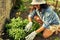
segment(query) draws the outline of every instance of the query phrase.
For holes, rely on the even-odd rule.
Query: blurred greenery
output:
[[[16,2],[16,6],[18,9],[18,11],[23,11],[23,12],[28,9],[28,5],[29,7],[32,0],[17,0]],[[51,1],[51,3],[56,2],[53,0],[48,0],[46,1]],[[59,0],[58,3],[59,4],[60,4]]]
[[[60,40],[59,36],[58,38],[57,36],[54,40]]]
[[[24,11],[28,9],[28,5],[30,5],[31,0],[18,0],[16,1],[16,8],[18,8],[18,11]],[[29,3],[29,4],[28,4]]]
[[[23,12],[28,13],[24,11],[28,11],[29,10],[29,6],[32,4],[30,4],[32,0],[16,0],[16,8],[18,8],[18,12],[20,12],[25,13]],[[46,0],[49,1],[53,4],[53,2],[56,2],[52,0]],[[60,2],[58,2],[58,6],[60,3]],[[59,12],[56,13],[59,14]],[[55,3],[55,5],[56,5],[56,4]]]

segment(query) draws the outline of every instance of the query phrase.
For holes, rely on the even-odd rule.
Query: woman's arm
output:
[[[42,26],[38,29],[35,31],[38,33],[42,31],[46,28],[48,28],[51,23],[52,23],[53,19],[53,15],[48,13],[47,11],[46,14],[48,14],[45,18],[44,16],[44,21]]]
[[[36,9],[32,6],[28,7],[30,8],[30,15],[28,15],[28,18],[29,22],[32,22],[32,17],[34,16],[35,12],[34,10]]]
[[[32,22],[32,18],[30,17],[28,17],[29,22]]]
[[[33,23],[32,20],[32,19],[35,15],[35,10],[32,10],[31,8],[30,13],[28,16],[29,23],[26,25],[25,30],[26,31],[28,32],[31,28]]]
[[[38,33],[42,32],[45,28],[42,26],[40,28],[35,31]]]
[[[43,22],[38,16],[34,16],[34,18],[40,25],[41,27],[43,23]]]

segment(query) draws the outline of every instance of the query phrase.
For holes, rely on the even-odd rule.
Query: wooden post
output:
[[[57,11],[58,1],[59,0],[56,0],[56,4],[55,8]]]
[[[48,4],[48,0],[46,0],[47,5]]]
[[[8,18],[9,20],[10,10],[12,6],[11,1],[12,0],[0,0],[0,37],[2,34],[5,22],[5,19]]]

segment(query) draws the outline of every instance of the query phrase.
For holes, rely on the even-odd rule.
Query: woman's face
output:
[[[40,9],[40,5],[34,5],[32,6],[36,8],[36,9]]]

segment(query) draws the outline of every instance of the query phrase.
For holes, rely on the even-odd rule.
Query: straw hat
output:
[[[32,5],[40,4],[44,4],[47,3],[43,0],[32,0],[32,4],[31,2]]]

